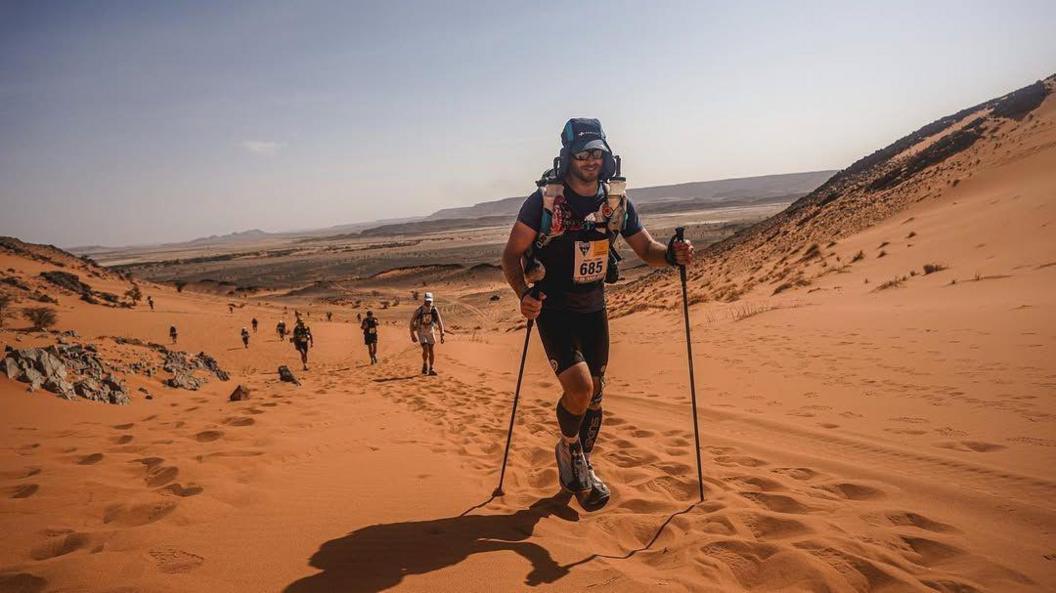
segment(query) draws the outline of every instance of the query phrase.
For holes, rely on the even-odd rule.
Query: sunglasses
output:
[[[593,149],[591,150],[586,150],[577,152],[572,155],[575,160],[580,161],[584,161],[589,159],[593,159],[597,160],[603,158],[604,151],[600,149]]]

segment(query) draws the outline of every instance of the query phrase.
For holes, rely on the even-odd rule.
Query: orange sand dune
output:
[[[482,329],[453,335],[438,351],[440,377],[420,377],[418,353],[403,324],[410,308],[382,312],[381,365],[370,366],[349,309],[336,309],[332,323],[313,308],[312,370],[300,373],[293,349],[273,334],[282,310],[256,302],[228,313],[227,300],[147,285],[158,310],[106,308],[59,296],[60,329],[74,329],[110,358],[132,360],[146,349],[99,338],[118,335],[165,343],[169,324],[180,327],[180,349],[212,353],[233,376],[192,393],[160,386],[165,375],[127,378],[153,393],[124,406],[65,401],[0,377],[0,591],[577,592],[587,591],[1036,592],[1056,590],[1056,316],[1056,248],[1050,228],[1056,220],[1056,106],[1051,95],[1032,118],[1005,132],[1017,149],[993,151],[990,140],[971,149],[981,162],[957,183],[912,185],[890,213],[855,231],[815,236],[820,253],[765,248],[752,241],[694,269],[692,320],[706,501],[698,504],[684,339],[673,271],[657,274],[616,295],[604,425],[595,461],[613,489],[613,501],[601,512],[585,513],[558,492],[553,457],[557,385],[536,338],[532,340],[503,498],[489,498],[498,476],[523,333]],[[491,303],[472,293],[465,303],[440,301],[456,325],[509,316],[510,300]],[[5,330],[3,343],[19,347],[53,342],[51,335]],[[0,264],[34,277],[43,264],[8,255]],[[263,325],[244,350],[237,332],[255,315]],[[303,385],[278,382],[277,365],[289,364]],[[236,383],[252,389],[249,401],[227,401]],[[758,279],[789,261],[798,266],[780,278]],[[773,295],[788,277],[805,281]],[[639,297],[664,306],[637,308]]]

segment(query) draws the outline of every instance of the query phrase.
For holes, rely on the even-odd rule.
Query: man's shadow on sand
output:
[[[424,521],[373,525],[359,529],[343,537],[325,542],[310,559],[309,564],[323,572],[296,581],[285,588],[283,593],[371,593],[386,590],[398,584],[408,575],[424,574],[458,564],[473,554],[505,550],[513,551],[531,562],[533,568],[525,578],[525,583],[532,586],[555,581],[569,573],[569,567],[560,566],[545,548],[527,541],[539,520],[552,515],[571,521],[578,521],[578,513],[567,505],[570,495],[562,493],[552,497],[538,500],[528,508],[508,515],[467,515],[472,511],[487,504],[490,499],[456,517]]]

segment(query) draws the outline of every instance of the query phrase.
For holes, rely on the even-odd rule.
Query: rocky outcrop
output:
[[[127,404],[130,400],[127,388],[98,356],[93,346],[59,344],[43,348],[14,349],[7,346],[0,368],[9,378],[29,384],[29,390],[34,391],[42,388],[68,400],[80,398],[114,404]]]

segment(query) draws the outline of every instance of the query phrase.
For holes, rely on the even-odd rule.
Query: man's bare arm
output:
[[[517,221],[513,227],[502,256],[502,266],[505,278],[507,282],[519,298],[529,289],[524,275],[522,259],[536,238],[536,232],[523,222]]]

